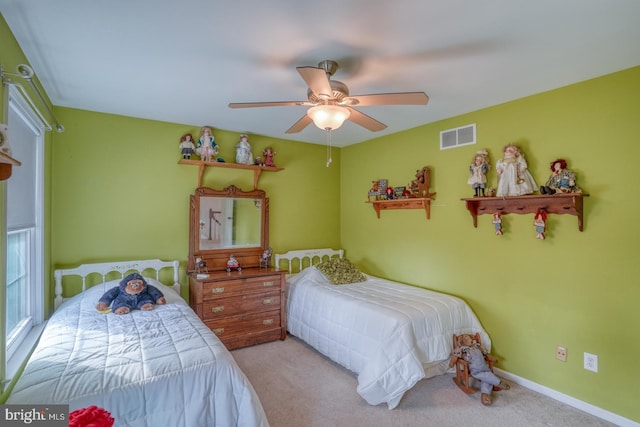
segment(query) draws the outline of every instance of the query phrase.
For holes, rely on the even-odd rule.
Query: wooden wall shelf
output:
[[[437,193],[429,193],[428,197],[418,198],[393,199],[389,200],[375,200],[365,202],[372,204],[378,218],[380,218],[380,210],[406,209],[424,209],[426,214],[427,219],[430,219],[430,207],[431,197]]]
[[[590,195],[582,193],[562,193],[564,194],[544,195],[528,195],[508,197],[485,197],[463,198],[469,211],[473,218],[473,224],[477,229],[477,216],[483,214],[489,214],[493,215],[494,213],[507,214],[511,213],[520,214],[536,213],[538,209],[544,209],[547,213],[558,214],[568,214],[577,216],[579,230],[583,232],[583,198]]]
[[[12,174],[12,170],[13,166],[20,166],[21,162],[8,155],[3,152],[0,152],[0,181],[7,180]]]
[[[258,189],[258,183],[260,175],[262,171],[270,171],[274,172],[283,170],[285,168],[277,167],[272,167],[256,165],[249,165],[233,163],[219,162],[208,162],[200,160],[180,159],[178,163],[195,166],[199,166],[198,181],[198,187],[202,187],[202,177],[206,166],[207,167],[212,167],[238,169],[251,170],[254,172],[254,189]]]

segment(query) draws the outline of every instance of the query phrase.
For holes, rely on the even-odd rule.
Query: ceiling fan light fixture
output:
[[[312,107],[307,111],[307,115],[311,118],[317,127],[323,130],[334,130],[340,127],[350,115],[350,110],[347,108],[335,105],[321,105]]]

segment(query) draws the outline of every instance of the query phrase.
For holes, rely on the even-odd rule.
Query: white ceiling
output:
[[[617,71],[640,65],[640,0],[333,0],[313,1],[299,0],[55,0],[0,0],[0,10],[54,105],[197,126],[207,125],[227,130],[321,144],[327,141],[324,132],[312,125],[298,134],[288,135],[283,132],[307,112],[305,106],[229,109],[229,102],[288,101],[306,100],[306,86],[295,66],[315,66],[323,59],[334,59],[342,65],[333,78],[347,84],[352,95],[424,90],[430,97],[428,106],[378,106],[359,109],[389,126],[385,131],[373,133],[349,122],[333,133],[333,144],[345,146]],[[13,73],[17,64],[2,64]]]

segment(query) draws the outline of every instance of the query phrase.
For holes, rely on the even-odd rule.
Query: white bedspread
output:
[[[96,405],[109,411],[115,419],[115,426],[169,426],[173,427],[244,426],[269,426],[260,402],[253,388],[229,352],[214,334],[200,320],[185,302],[169,287],[153,282],[164,293],[169,303],[150,311],[135,311],[126,315],[100,314],[94,308],[105,289],[114,284],[98,285],[64,302],[49,320],[37,347],[7,402],[14,404],[70,404],[70,410]]]
[[[364,282],[346,285],[334,285],[328,282],[323,274],[314,267],[309,267],[291,278],[288,299],[287,328],[291,334],[303,340],[326,356],[350,370],[358,374],[358,392],[371,406],[386,402],[390,410],[395,408],[404,394],[421,379],[445,373],[448,369],[448,361],[451,355],[453,334],[480,332],[485,347],[490,350],[491,342],[471,308],[459,298],[370,276]]]

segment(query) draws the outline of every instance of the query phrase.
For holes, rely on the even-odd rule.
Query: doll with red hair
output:
[[[543,194],[570,193],[580,193],[581,189],[576,184],[576,177],[575,173],[567,169],[567,162],[563,159],[556,159],[550,163],[550,168],[552,173],[545,185],[540,187],[540,193]]]
[[[543,209],[538,209],[534,218],[534,225],[536,229],[536,234],[537,232],[536,238],[539,239],[544,240],[545,236],[544,234],[546,225],[547,215],[546,211]]]

